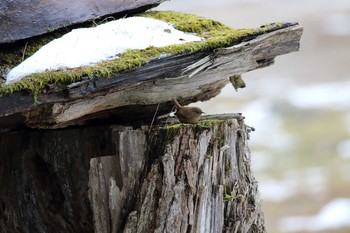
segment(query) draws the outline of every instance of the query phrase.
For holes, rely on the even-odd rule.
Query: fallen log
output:
[[[129,124],[136,122],[150,123],[157,109],[157,116],[170,112],[172,105],[171,98],[176,96],[182,104],[198,101],[205,101],[219,94],[221,90],[229,81],[229,77],[242,74],[246,72],[273,64],[274,57],[298,50],[300,38],[302,33],[302,27],[294,23],[286,23],[279,25],[270,25],[270,30],[254,33],[240,38],[241,42],[228,47],[221,47],[205,51],[179,54],[153,59],[140,67],[118,73],[111,73],[109,78],[99,78],[81,77],[80,81],[66,84],[59,84],[65,88],[59,88],[55,85],[47,85],[44,93],[31,94],[26,91],[16,92],[9,95],[3,94],[0,100],[0,127],[4,130],[23,126],[35,128],[62,128],[72,125],[82,125],[93,120],[100,121],[109,121]]]

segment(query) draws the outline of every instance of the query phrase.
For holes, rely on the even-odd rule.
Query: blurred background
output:
[[[258,181],[262,199],[267,231],[271,233],[294,232],[350,232],[350,0],[344,0],[223,0],[189,0],[185,1],[173,0],[162,3],[157,9],[191,13],[220,21],[233,28],[256,27],[267,23],[284,21],[297,22],[304,27],[300,50],[301,51],[277,57],[273,66],[243,74],[247,87],[236,92],[231,85],[227,85],[219,96],[207,102],[194,104],[200,107],[207,113],[241,112],[246,118],[246,124],[255,127],[256,131],[251,134],[250,145],[253,170]]]

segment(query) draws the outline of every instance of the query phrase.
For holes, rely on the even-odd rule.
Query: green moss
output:
[[[162,20],[174,24],[175,28],[186,32],[195,33],[206,39],[200,42],[194,42],[178,45],[173,45],[159,48],[151,47],[141,50],[136,49],[127,51],[121,54],[120,58],[110,61],[102,62],[97,65],[89,67],[82,67],[73,69],[38,73],[29,75],[17,82],[9,85],[1,84],[0,89],[0,94],[8,94],[16,91],[27,90],[34,93],[38,93],[49,84],[66,84],[78,81],[83,77],[96,78],[107,78],[114,77],[119,73],[126,70],[137,68],[162,54],[174,54],[191,53],[201,51],[210,51],[216,48],[230,46],[240,42],[245,38],[260,34],[273,28],[276,28],[276,24],[271,24],[255,29],[234,29],[227,27],[219,22],[192,15],[173,12],[167,12],[151,11],[139,15]],[[40,48],[48,42],[55,38],[59,37],[64,33],[60,31],[31,40],[15,49],[11,48],[0,48],[0,73],[6,68],[12,68],[20,63],[24,59],[32,55]]]
[[[230,192],[227,191],[227,187],[228,186],[224,185],[224,200],[228,201],[231,200],[232,200],[238,196],[236,196],[236,192],[237,191],[233,190]]]
[[[196,124],[185,124],[181,123],[169,125],[164,127],[162,127],[162,129],[169,130],[177,130],[181,127],[186,126],[184,127],[189,127],[197,129],[198,128],[207,128],[213,125],[223,122],[225,120],[212,119],[210,120],[201,120]]]
[[[162,141],[163,139],[164,144],[168,144],[172,142],[175,136],[176,136],[182,125],[183,124],[172,124],[174,125],[170,125],[163,127],[161,127],[159,131],[161,135]]]
[[[199,125],[203,127],[210,126],[223,122],[225,121],[223,120],[216,119],[213,119],[209,120],[202,120],[198,122]]]
[[[164,135],[163,135],[166,140],[167,141],[171,140],[178,132],[181,127],[187,127],[193,130],[195,134],[199,134],[204,131],[202,130],[210,129],[212,126],[217,124],[223,122],[223,120],[211,119],[213,120],[203,120],[198,122],[198,124],[181,124],[183,123],[174,124],[163,127],[160,128]]]
[[[175,124],[164,126],[166,127],[161,127],[161,129],[168,130],[176,130],[177,131],[180,127],[184,125],[185,124],[177,123],[179,124]]]

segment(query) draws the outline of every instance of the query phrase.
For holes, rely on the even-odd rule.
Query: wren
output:
[[[194,124],[196,124],[199,120],[201,116],[202,113],[204,113],[201,109],[197,107],[181,106],[178,101],[174,98],[172,99],[175,104],[176,108],[176,110],[175,114],[181,123]]]

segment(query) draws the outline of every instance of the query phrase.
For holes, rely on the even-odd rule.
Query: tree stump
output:
[[[114,63],[106,69],[92,71],[54,74],[43,73],[44,79],[29,78],[13,85],[0,84],[0,232],[13,233],[69,233],[73,232],[96,233],[141,233],[145,232],[170,233],[265,232],[264,223],[257,183],[250,169],[250,152],[247,144],[251,128],[245,125],[242,116],[238,114],[206,117],[196,125],[173,124],[151,127],[164,114],[168,114],[173,107],[172,97],[176,97],[182,105],[207,100],[218,95],[223,87],[230,82],[237,88],[237,79],[243,73],[273,64],[274,57],[299,50],[303,28],[296,23],[272,23],[253,30],[232,30],[217,22],[195,17],[194,22],[201,22],[199,28],[207,27],[202,36],[214,31],[200,46],[184,47],[177,52],[170,50],[160,50],[149,58],[148,49],[137,52],[147,56],[143,62],[133,59],[125,64],[130,69],[121,69]],[[1,57],[3,62],[3,71],[23,59],[27,44],[21,41],[15,44],[0,46]],[[183,24],[188,25],[188,15],[156,12],[155,17],[160,14],[169,20],[181,18]],[[162,1],[147,0],[135,3],[128,1],[136,11],[145,6],[140,3],[157,4]],[[1,43],[32,36],[25,35],[17,38],[5,38]],[[33,33],[37,35],[45,32],[47,28],[43,31]],[[32,40],[43,41],[39,37]],[[110,14],[102,11],[101,15]]]
[[[265,232],[264,223],[258,192],[257,183],[250,169],[250,154],[247,144],[250,129],[241,118],[236,118],[225,120],[206,120],[197,125],[182,125],[178,124],[151,129],[147,127],[135,129],[128,127],[115,125],[54,130],[27,130],[0,133],[0,146],[2,150],[0,158],[0,232],[51,232],[94,232],[98,233],[123,232]]]

